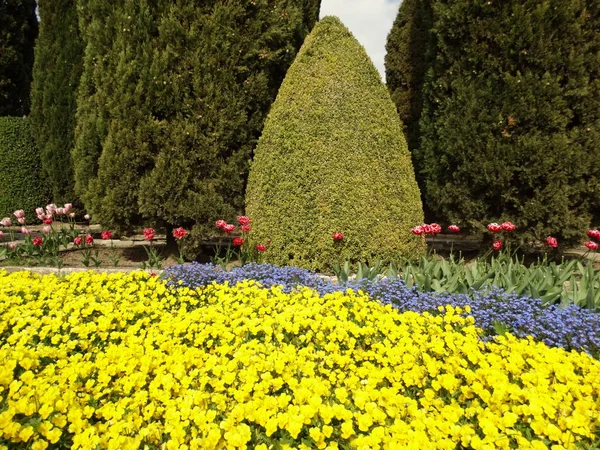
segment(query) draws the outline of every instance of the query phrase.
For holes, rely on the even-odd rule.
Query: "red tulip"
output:
[[[493,248],[495,251],[499,251],[503,246],[503,242],[500,240],[495,240],[493,243]]]
[[[416,226],[411,229],[411,232],[416,235],[421,235],[425,232],[422,226]]]
[[[261,252],[265,252],[266,250],[266,246],[262,244],[258,244],[256,247],[257,251]]]
[[[343,233],[339,232],[334,232],[332,236],[335,241],[341,241],[344,237]]]
[[[82,238],[80,237],[75,237],[73,241],[74,244],[78,246],[80,246],[82,243]]]
[[[233,239],[233,245],[237,247],[239,247],[243,245],[245,239],[237,237]]]
[[[85,237],[85,243],[89,245],[92,245],[94,241],[94,239],[92,235],[91,234],[87,234]]]
[[[241,225],[240,227],[241,231],[245,232],[249,232],[251,231],[251,227],[248,225]]]
[[[221,219],[216,221],[216,227],[221,229],[225,229],[223,228],[228,224],[223,220]]]
[[[41,247],[43,244],[43,239],[41,237],[37,236],[33,238],[32,242],[34,246],[36,246]]]
[[[588,241],[583,244],[589,249],[592,250],[597,250],[599,246],[598,244],[592,241]]]
[[[502,231],[502,225],[500,225],[497,223],[491,223],[487,225],[488,230],[492,232],[492,233],[496,233]]]
[[[450,225],[449,227],[448,225],[448,230],[454,233],[456,233],[460,232],[460,228],[456,225]]]
[[[173,236],[177,239],[182,239],[186,236],[188,232],[183,227],[179,227],[179,228],[173,230]]]
[[[240,225],[249,225],[251,221],[249,217],[247,216],[239,216],[238,215],[237,220]]]
[[[587,231],[587,235],[591,238],[598,240],[600,240],[600,230],[596,229],[592,229],[594,230],[589,230]]]
[[[236,226],[232,224],[225,224],[222,229],[228,234],[233,231],[235,230]]]
[[[550,236],[546,238],[546,242],[549,247],[556,248],[558,247],[558,242],[556,238]]]
[[[503,222],[501,226],[504,231],[512,232],[513,231],[517,228],[516,227],[513,223],[509,222]]]
[[[150,241],[154,239],[155,235],[155,230],[152,228],[145,228],[143,232],[145,240],[149,240]]]
[[[112,231],[103,231],[101,234],[101,239],[106,240],[110,240],[112,237]]]
[[[431,223],[430,226],[431,232],[429,233],[435,235],[440,233],[442,229],[440,225],[436,223]]]

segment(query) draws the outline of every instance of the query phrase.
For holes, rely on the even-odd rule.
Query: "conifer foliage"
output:
[[[432,36],[430,31],[432,18],[432,13],[429,0],[403,0],[392,28],[387,38],[385,63],[386,77],[386,83],[404,126],[408,144],[411,151],[418,146],[419,133],[418,127],[422,106],[422,90],[429,56],[431,52],[430,48]]]
[[[261,0],[241,2],[183,0],[176,5],[167,1],[150,2],[127,0],[114,7],[101,0],[82,0],[81,25],[87,46],[79,98],[77,137],[74,158],[76,169],[76,189],[97,219],[109,226],[124,229],[133,227],[145,220],[160,225],[194,225],[190,242],[197,241],[213,231],[215,219],[237,215],[243,206],[243,196],[249,163],[266,115],[289,66],[318,13],[319,2]]]
[[[598,216],[600,192],[600,32],[600,3],[589,0],[559,0],[453,1],[431,0],[431,35],[425,50],[425,79],[422,91],[423,105],[413,156],[416,160],[427,205],[437,213],[438,219],[480,226],[488,221],[511,220],[519,226],[525,239],[543,239],[550,234],[559,235],[563,243],[578,241],[593,215]],[[404,52],[410,52],[411,41],[400,45]],[[388,54],[388,62],[399,60]]]
[[[60,204],[75,201],[73,166],[71,159],[71,151],[74,145],[74,136],[77,90],[81,73],[83,53],[83,46],[79,31],[76,0],[40,1],[38,8],[40,19],[39,37],[36,42],[31,95],[31,106],[30,121],[41,156],[43,168],[52,189],[54,201]]]
[[[38,22],[35,14],[36,0],[1,0],[0,5],[0,116],[22,116],[28,114],[30,103],[29,99],[34,57],[34,45],[38,32]]]
[[[267,261],[278,264],[288,264],[315,270],[328,270],[332,261],[374,261],[379,256],[385,263],[400,257],[416,257],[424,250],[423,240],[410,232],[412,225],[423,222],[423,211],[412,164],[395,107],[377,71],[363,48],[336,17],[326,17],[315,26],[288,72],[266,122],[250,172],[247,193],[247,213],[253,220],[253,234],[258,242],[270,242],[264,256]]]

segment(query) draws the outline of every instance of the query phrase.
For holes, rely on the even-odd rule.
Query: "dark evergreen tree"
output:
[[[36,0],[0,0],[0,116],[22,116],[28,114],[30,102],[30,88],[32,77],[32,69],[34,58],[34,46],[38,31],[38,22],[35,14]]]
[[[193,228],[191,241],[197,242],[213,231],[215,219],[241,212],[249,162],[271,103],[307,31],[308,17],[316,18],[314,1],[292,1],[258,0],[246,3],[215,1],[199,3],[193,1],[144,3],[131,0],[104,12],[101,0],[84,0],[81,23],[87,46],[79,100],[77,141],[75,151],[76,185],[88,208],[105,225],[122,229],[131,228],[146,221],[155,225],[182,225]]]
[[[76,0],[40,0],[38,8],[40,23],[39,36],[36,43],[31,96],[31,107],[30,120],[36,141],[41,153],[42,165],[53,194],[53,198],[56,204],[75,201],[73,166],[71,159],[71,151],[74,145],[74,136],[77,90],[81,75],[83,52],[83,46],[79,31]]]
[[[564,243],[579,241],[593,214],[598,217],[600,137],[600,5],[590,0],[508,0],[501,2],[431,0],[432,37],[425,54],[435,56],[428,60],[423,88],[424,97],[416,147],[412,150],[418,166],[427,205],[437,213],[437,218],[480,227],[489,221],[512,220],[519,226],[524,240],[545,238],[549,234],[558,235]]]
[[[418,147],[419,132],[418,127],[423,102],[422,93],[425,75],[432,53],[432,36],[430,31],[432,24],[432,13],[430,0],[403,0],[392,28],[387,38],[385,62],[386,84],[403,123],[408,145],[410,150]]]

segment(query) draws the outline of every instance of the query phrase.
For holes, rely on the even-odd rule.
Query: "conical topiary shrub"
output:
[[[409,232],[412,226],[423,221],[422,206],[411,160],[396,109],[378,73],[363,48],[336,17],[327,17],[315,26],[288,72],[265,124],[250,171],[246,197],[247,213],[253,220],[253,236],[260,242],[271,240],[263,258],[275,264],[287,264],[317,270],[326,270],[336,261],[373,261],[380,256],[385,263],[401,257],[415,257],[424,251],[424,241]],[[342,241],[334,241],[331,236],[336,231],[344,234]]]

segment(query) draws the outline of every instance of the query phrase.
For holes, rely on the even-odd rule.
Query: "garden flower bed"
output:
[[[510,335],[483,339],[469,308],[439,307],[434,313],[400,312],[390,304],[383,305],[361,292],[343,291],[310,273],[292,268],[273,273],[272,267],[250,265],[243,268],[258,277],[271,271],[274,287],[267,289],[250,280],[235,284],[243,269],[228,274],[208,266],[195,278],[173,277],[182,267],[172,269],[170,282],[141,272],[117,274],[76,273],[63,278],[20,273],[0,275],[0,448],[167,449],[255,448],[259,449],[410,448],[429,449],[482,448],[596,448],[600,440],[600,363],[587,353],[552,348],[531,338],[521,339]],[[233,277],[208,284],[200,278],[212,272],[217,277]],[[184,285],[198,283],[197,290]],[[295,287],[303,282],[314,287]]]

